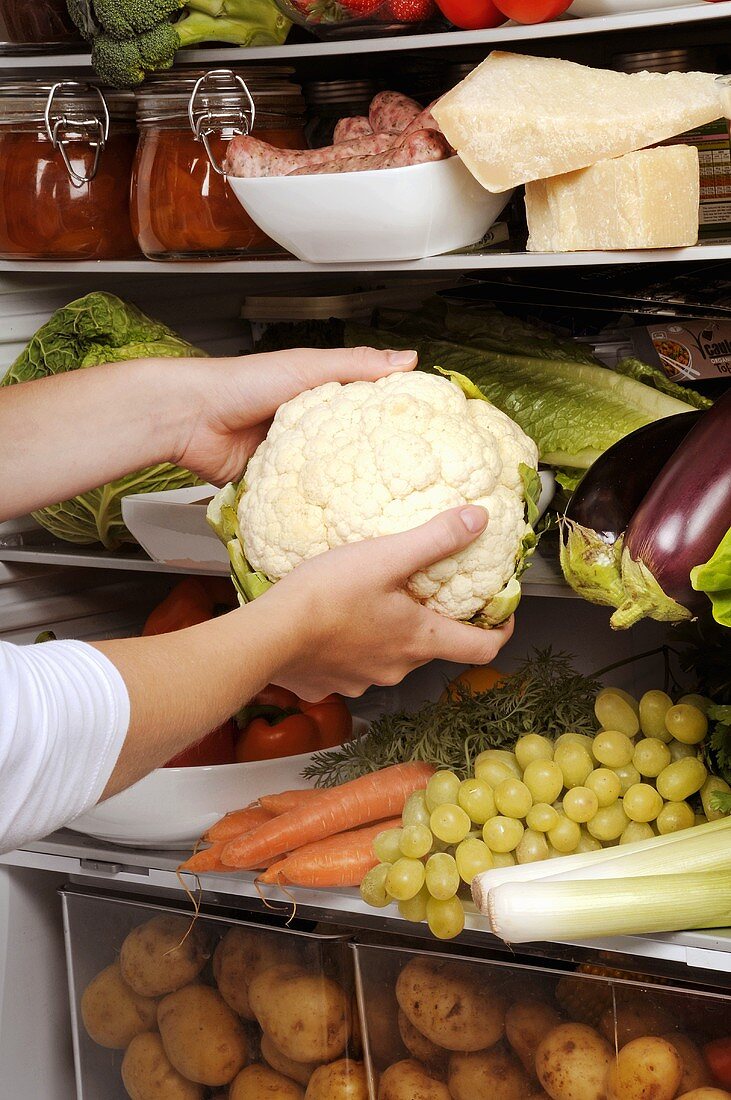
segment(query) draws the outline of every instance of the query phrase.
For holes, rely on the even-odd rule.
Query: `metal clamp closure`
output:
[[[196,140],[202,142],[215,173],[226,176],[224,168],[218,161],[211,147],[210,140],[211,135],[225,131],[231,135],[247,135],[253,130],[255,118],[255,104],[244,79],[229,69],[218,69],[207,72],[196,81],[189,101],[188,114],[191,128]],[[243,92],[242,104],[230,102],[224,103],[217,109],[208,104],[199,104],[197,100],[207,92],[219,95]]]
[[[101,156],[108,140],[110,128],[110,116],[105,98],[100,89],[94,85],[70,81],[62,81],[54,84],[49,93],[45,110],[45,128],[54,148],[59,150],[72,182],[79,186],[90,182],[97,174]],[[60,115],[53,116],[54,103],[58,93],[71,90],[80,91],[85,95],[90,94],[98,97],[101,110],[100,114],[85,118],[78,115],[67,115],[62,108]],[[80,173],[72,166],[67,147],[73,141],[87,141],[95,155],[90,170]]]

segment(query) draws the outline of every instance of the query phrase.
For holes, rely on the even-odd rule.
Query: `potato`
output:
[[[674,1047],[680,1056],[683,1067],[683,1075],[677,1091],[682,1094],[711,1084],[711,1074],[701,1051],[697,1045],[684,1034],[676,1032],[670,1032],[661,1036]]]
[[[230,1087],[229,1100],[304,1100],[305,1093],[301,1086],[267,1066],[256,1064],[243,1069],[235,1078]]]
[[[416,1060],[409,1059],[394,1064],[387,1069],[381,1077],[378,1090],[378,1100],[452,1100],[447,1086]]]
[[[605,1080],[613,1052],[601,1035],[591,1027],[576,1023],[566,1023],[554,1028],[539,1044],[536,1054],[536,1073],[541,1084],[552,1100],[606,1100]]]
[[[448,1055],[446,1051],[439,1047],[414,1027],[400,1008],[398,1014],[398,1030],[404,1045],[412,1057],[421,1062],[436,1069],[443,1068],[446,1062]]]
[[[450,1051],[476,1051],[491,1047],[502,1037],[504,1028],[505,1006],[503,999],[492,991],[489,980],[477,969],[455,962],[425,956],[412,959],[400,973],[396,985],[396,994],[399,1006],[411,1024],[433,1043]]]
[[[363,1063],[349,1059],[343,1059],[320,1067],[314,1071],[306,1091],[305,1100],[370,1100],[366,1073]]]
[[[689,1092],[685,1093],[678,1097],[677,1100],[731,1100],[731,1093],[721,1088],[709,1087],[702,1087]]]
[[[538,1045],[549,1031],[561,1023],[561,1016],[556,1010],[544,1002],[529,999],[519,1001],[509,1007],[505,1016],[505,1029],[507,1041],[532,1079],[535,1075],[535,1056]]]
[[[249,985],[249,1000],[259,1024],[283,1054],[297,1062],[326,1062],[338,1058],[345,1050],[350,1032],[350,999],[339,984],[323,975],[311,974],[300,968],[284,964],[258,972]]]
[[[470,1053],[455,1053],[450,1057],[448,1081],[449,1092],[453,1100],[474,1100],[478,1097],[488,1097],[492,1100],[524,1100],[530,1089],[529,1080],[516,1057],[499,1046],[486,1051]]]
[[[160,1036],[156,1033],[147,1032],[134,1037],[127,1048],[122,1062],[121,1073],[124,1086],[131,1100],[202,1100],[205,1091],[201,1085],[187,1080],[173,1067],[165,1053]]]
[[[223,938],[217,946],[213,956],[213,974],[219,990],[226,1003],[238,1014],[249,1020],[255,1020],[248,998],[248,985],[258,971],[285,962],[293,962],[294,957],[292,949],[279,942],[272,936],[257,930],[234,927]]]
[[[142,996],[153,997],[165,995],[193,981],[204,967],[210,955],[208,935],[197,921],[191,928],[190,918],[171,915],[161,915],[133,929],[124,940],[120,954],[120,966],[123,979],[134,991]]]
[[[633,1040],[622,1047],[609,1069],[607,1079],[608,1093],[611,1100],[671,1100],[675,1097],[682,1077],[683,1067],[681,1059],[675,1048],[664,1039],[652,1035]]]
[[[81,1015],[87,1032],[94,1042],[104,1047],[112,1049],[125,1049],[136,1035],[156,1028],[157,1002],[136,993],[123,981],[119,964],[115,963],[102,971],[89,983],[81,998]]]
[[[378,990],[368,991],[367,1006],[367,1026],[370,1056],[377,1067],[382,1069],[408,1057],[408,1052],[401,1039],[398,1020],[399,1008],[391,992],[387,993],[379,987]]]
[[[158,1024],[166,1053],[174,1067],[188,1079],[211,1086],[227,1085],[246,1064],[248,1052],[247,1038],[240,1021],[216,990],[201,984],[192,984],[169,995],[161,1001],[158,1010]]]
[[[314,1070],[318,1067],[319,1063],[307,1063],[297,1062],[289,1058],[280,1051],[269,1035],[262,1033],[260,1048],[262,1057],[272,1069],[302,1085],[307,1085]]]
[[[641,999],[634,1002],[616,1005],[616,1015],[613,1007],[607,1008],[601,1016],[599,1030],[613,1048],[617,1044],[620,1048],[636,1038],[650,1036],[659,1036],[673,1028],[674,1020],[665,1009]]]

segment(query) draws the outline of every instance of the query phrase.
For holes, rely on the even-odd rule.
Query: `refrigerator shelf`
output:
[[[25,274],[55,272],[67,272],[81,275],[115,273],[169,275],[198,273],[315,275],[330,272],[415,272],[448,271],[456,273],[489,270],[527,270],[649,263],[686,263],[692,261],[719,261],[731,259],[731,239],[726,242],[717,242],[679,248],[615,251],[595,251],[556,253],[531,253],[492,248],[480,253],[451,253],[409,261],[379,261],[366,263],[312,264],[302,262],[290,256],[274,259],[166,262],[146,260],[92,261],[14,261],[0,260],[0,273],[21,272]]]
[[[196,567],[194,563],[183,566],[173,566],[153,561],[140,548],[111,552],[55,541],[43,532],[33,533],[30,539],[25,535],[3,538],[0,533],[0,562],[7,562],[141,572],[178,574],[227,575],[229,571],[223,563],[219,569]],[[524,595],[565,598],[579,598],[564,581],[556,558],[537,554],[521,582]]]
[[[185,892],[175,868],[190,853],[121,848],[63,830],[46,839],[0,858],[0,865],[64,873],[74,882],[137,892],[159,891],[169,896]],[[365,905],[355,889],[323,890],[288,887],[289,897],[284,896],[277,888],[257,886],[251,873],[206,876],[201,880],[191,875],[182,876],[188,889],[196,893],[202,883],[204,902],[232,906],[252,912],[261,912],[268,906],[291,906],[294,900],[299,917],[412,937],[423,937],[433,946],[435,942],[424,926],[403,921],[394,905],[387,910],[375,910]],[[731,929],[707,930],[577,941],[558,946],[590,951],[595,959],[598,951],[640,958],[656,964],[674,964],[715,974],[722,983],[731,983]],[[505,946],[485,929],[485,919],[475,911],[467,914],[465,931],[456,942],[497,948]],[[536,954],[550,957],[553,952],[540,945],[521,946],[521,954]]]
[[[430,33],[322,41],[309,40],[271,47],[249,47],[244,51],[235,47],[209,48],[181,51],[177,56],[177,64],[198,64],[240,61],[273,60],[287,61],[298,58],[318,58],[460,47],[502,45],[525,41],[584,36],[615,31],[630,31],[662,26],[701,23],[726,19],[731,13],[731,0],[724,0],[718,3],[694,3],[686,6],[581,18],[574,18],[568,15],[551,22],[528,25],[509,24],[498,28],[470,31],[442,31]],[[5,69],[18,68],[29,71],[91,67],[88,53],[62,53],[43,56],[6,56],[1,60]]]

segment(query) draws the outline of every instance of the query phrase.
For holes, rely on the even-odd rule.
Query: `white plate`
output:
[[[541,491],[537,505],[538,507],[539,518],[543,516],[547,509],[555,493],[556,487],[555,475],[551,471],[545,470],[540,470],[539,475],[541,483]]]
[[[312,785],[302,780],[301,771],[311,761],[311,753],[276,760],[226,765],[158,769],[131,787],[101,803],[68,825],[70,829],[111,843],[134,847],[177,850],[191,848],[205,831],[228,812],[245,806],[262,795]]]
[[[279,759],[236,764],[158,769],[132,786],[101,803],[65,827],[110,843],[142,848],[181,850],[191,848],[205,831],[228,812],[244,807],[262,795],[313,786],[302,778],[302,770],[311,762],[313,754],[308,753]],[[369,723],[354,715],[353,730],[355,736],[363,735]]]
[[[303,261],[311,263],[357,263],[412,260],[453,251],[479,242],[507,204],[512,192],[493,194],[483,189],[456,155],[446,160],[401,168],[335,174],[244,179],[231,176],[226,180],[245,210],[266,234]]]
[[[206,521],[206,502],[219,490],[211,484],[174,490],[131,495],[122,499],[122,516],[127,527],[142,547],[154,561],[183,569],[208,569],[225,574],[229,572],[230,564],[226,548]]]

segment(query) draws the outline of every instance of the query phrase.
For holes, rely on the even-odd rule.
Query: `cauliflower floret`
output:
[[[238,504],[239,534],[252,569],[276,582],[304,560],[338,545],[408,530],[448,508],[472,503],[484,506],[490,515],[487,528],[468,548],[410,577],[407,588],[416,599],[453,619],[469,619],[480,614],[513,577],[521,549],[521,541],[530,530],[526,522],[520,464],[537,468],[537,448],[515,422],[488,402],[466,397],[458,385],[442,377],[417,372],[393,374],[373,383],[327,384],[302,394],[280,408],[265,439],[249,462]]]

